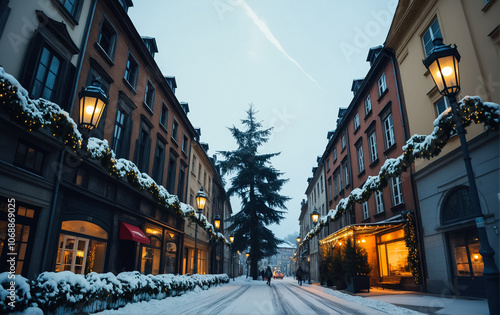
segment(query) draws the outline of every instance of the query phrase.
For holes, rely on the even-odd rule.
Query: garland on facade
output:
[[[408,250],[408,255],[407,259],[415,282],[418,286],[421,284],[420,262],[418,248],[418,240],[416,228],[415,215],[413,212],[408,211],[404,211],[402,214],[403,218],[406,222],[404,226],[405,243]]]
[[[356,203],[362,203],[367,201],[375,191],[379,191],[386,187],[391,179],[399,176],[408,169],[415,160],[424,158],[429,159],[438,156],[450,137],[456,133],[456,128],[454,118],[449,108],[439,116],[433,123],[434,127],[433,132],[429,135],[415,135],[410,138],[402,148],[404,153],[396,158],[387,159],[381,168],[377,176],[369,176],[363,187],[353,189],[349,196],[340,200],[335,209],[331,209],[328,214],[320,219],[315,227],[309,231],[302,241],[300,245],[319,234],[322,229],[327,226],[329,222],[338,220]],[[482,123],[491,130],[495,130],[499,127],[500,105],[489,102],[482,102],[479,96],[472,97],[467,96],[458,102],[458,114],[466,128],[473,122],[477,124]]]
[[[231,244],[222,233],[216,232],[213,226],[204,215],[197,215],[194,209],[189,205],[181,203],[176,195],[171,195],[163,186],[159,185],[147,174],[141,172],[133,162],[125,159],[117,159],[114,153],[109,146],[107,141],[91,137],[88,141],[87,150],[83,151],[81,147],[82,141],[82,134],[77,130],[77,125],[68,114],[56,104],[43,99],[34,100],[30,99],[28,93],[13,76],[7,73],[0,66],[0,111],[6,114],[12,120],[31,132],[41,129],[49,130],[53,136],[59,140],[77,154],[100,162],[102,166],[109,174],[118,178],[124,178],[137,190],[146,192],[160,205],[200,225],[209,235],[212,240],[220,240],[229,245]]]

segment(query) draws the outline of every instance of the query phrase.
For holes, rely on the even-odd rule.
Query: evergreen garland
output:
[[[20,86],[19,82],[0,67],[0,112],[5,113],[10,119],[31,132],[37,131],[42,128],[48,129],[54,137],[60,140],[73,151],[77,154],[100,162],[102,166],[109,174],[118,178],[124,178],[135,188],[141,191],[145,191],[160,205],[198,224],[209,233],[211,240],[222,240],[225,244],[232,245],[222,233],[216,232],[214,228],[202,214],[199,220],[193,208],[187,205],[181,210],[181,204],[176,195],[169,195],[165,188],[159,185],[146,174],[140,172],[132,162],[122,159],[118,161],[123,167],[118,167],[114,152],[109,147],[106,140],[90,138],[87,151],[83,152],[81,147],[82,137],[76,127],[76,123],[70,118],[68,113],[64,111],[56,104],[43,99],[33,100],[29,98],[26,90]]]
[[[404,228],[405,236],[405,243],[408,250],[408,255],[407,259],[415,282],[417,285],[421,285],[421,277],[419,256],[418,247],[418,241],[416,227],[415,216],[413,212],[405,211],[402,215],[405,222]]]

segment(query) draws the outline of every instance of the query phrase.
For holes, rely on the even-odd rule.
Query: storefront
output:
[[[397,217],[385,222],[349,225],[321,240],[319,244],[323,247],[322,254],[327,247],[337,247],[342,248],[349,238],[359,246],[365,249],[368,255],[368,262],[372,268],[371,277],[372,286],[378,279],[389,276],[402,276],[401,288],[409,290],[416,289],[415,285],[408,261],[408,250],[404,238],[403,221]]]

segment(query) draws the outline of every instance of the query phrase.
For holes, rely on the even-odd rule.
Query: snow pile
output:
[[[8,272],[0,273],[0,312],[13,311],[21,311],[32,306],[36,306],[45,312],[58,313],[93,312],[120,307],[132,302],[148,301],[154,299],[161,299],[171,296],[176,296],[192,290],[206,290],[211,287],[226,283],[230,280],[226,274],[218,275],[175,275],[171,274],[153,275],[143,275],[136,271],[130,272],[122,272],[116,276],[111,273],[98,274],[93,272],[86,275],[80,275],[67,271],[61,272],[43,272],[32,282],[19,275],[15,275],[15,301],[9,305],[11,301],[9,297],[11,281]]]

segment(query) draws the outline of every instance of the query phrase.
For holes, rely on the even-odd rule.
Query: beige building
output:
[[[442,37],[445,44],[455,44],[461,56],[460,66],[461,91],[456,98],[460,99],[467,95],[479,95],[485,101],[500,103],[500,2],[491,0],[469,1],[439,0],[420,1],[400,0],[385,43],[386,48],[394,50],[398,62],[403,95],[405,100],[410,134],[430,134],[433,129],[433,122],[440,113],[447,109],[448,103],[438,92],[432,79],[422,62],[429,54],[433,46],[432,39]],[[477,216],[469,201],[469,187],[458,136],[453,136],[439,155],[431,160],[417,160],[414,167],[418,201],[421,217],[420,237],[424,250],[424,264],[423,277],[426,290],[430,292],[485,297],[485,292],[482,272],[484,265],[478,252],[480,244],[474,220]],[[498,261],[499,187],[499,132],[487,132],[482,125],[471,125],[467,130],[467,139],[478,190],[482,213],[486,220],[486,229],[491,247],[497,251],[495,258],[498,267]]]
[[[202,213],[213,225],[212,218],[212,181],[214,174],[214,168],[207,154],[208,149],[208,145],[195,140],[191,147],[188,185],[187,190],[187,203],[197,210],[196,195],[202,186],[207,198],[205,208]],[[195,223],[190,220],[185,220],[184,232],[185,231],[183,254],[182,273],[184,274],[188,273],[193,275],[194,261],[195,233]],[[208,274],[210,270],[211,247],[210,246],[208,233],[198,226],[196,246],[198,253],[198,274]]]

